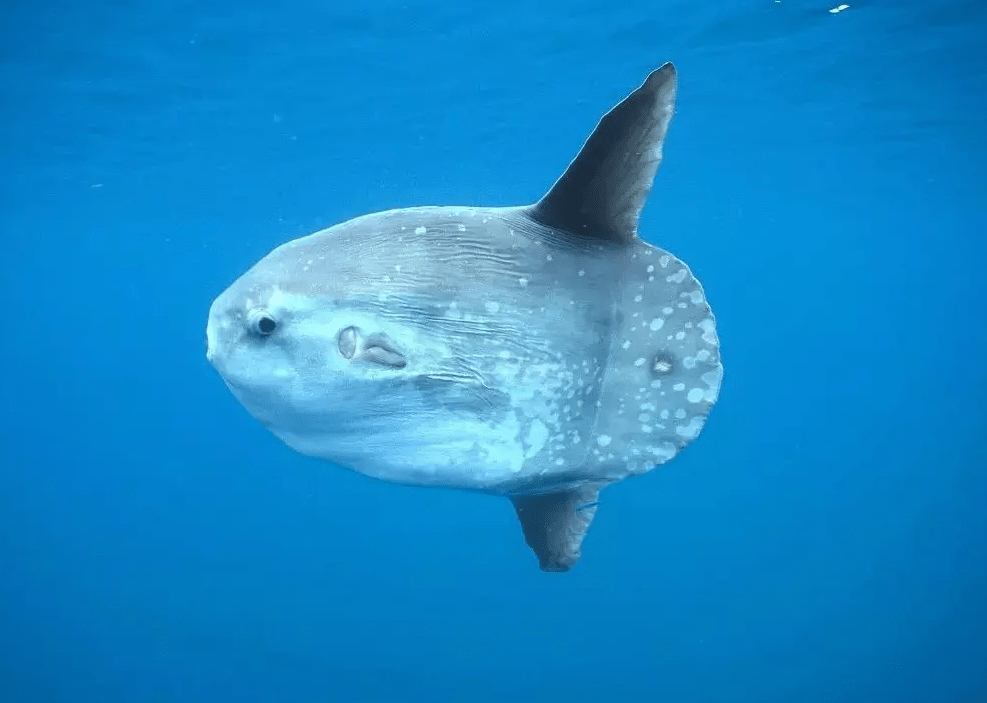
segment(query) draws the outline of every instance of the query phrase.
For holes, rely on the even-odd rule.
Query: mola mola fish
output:
[[[576,563],[604,487],[669,461],[698,436],[720,391],[722,368],[714,317],[700,284],[682,260],[638,238],[639,216],[660,163],[677,91],[676,69],[667,63],[605,115],[563,174],[536,204],[516,207],[414,207],[364,215],[279,246],[240,277],[211,304],[207,328],[207,357],[235,396],[255,418],[291,448],[375,478],[403,484],[466,489],[506,497],[513,503],[526,541],[544,571],[567,571]]]

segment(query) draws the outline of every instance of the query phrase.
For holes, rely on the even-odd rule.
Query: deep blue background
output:
[[[826,2],[609,0],[462,2],[87,2],[9,0],[0,6],[0,463],[0,701],[261,701],[983,701],[987,691],[987,205],[987,6],[981,1],[860,1],[835,16]],[[576,571],[564,575],[540,573],[506,500],[376,483],[289,451],[246,414],[203,358],[206,312],[213,297],[255,260],[284,240],[367,211],[417,204],[511,204],[536,200],[560,173],[602,113],[666,59],[680,68],[680,98],[663,165],[643,223],[643,236],[685,258],[703,282],[719,319],[727,375],[721,398],[700,440],[671,465],[608,490]]]

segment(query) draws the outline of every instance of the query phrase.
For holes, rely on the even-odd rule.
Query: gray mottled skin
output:
[[[697,436],[718,394],[722,373],[714,320],[700,285],[682,262],[636,237],[637,220],[657,168],[674,101],[676,73],[668,63],[603,119],[571,166],[538,205],[512,208],[423,207],[370,214],[282,245],[244,274],[212,304],[207,331],[208,357],[240,402],[273,433],[298,451],[389,482],[476,490],[512,498],[527,541],[545,570],[565,571],[576,562],[602,487],[668,461]]]

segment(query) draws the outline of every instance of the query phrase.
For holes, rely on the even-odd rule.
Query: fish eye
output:
[[[277,327],[276,322],[273,318],[266,316],[262,316],[258,321],[258,330],[262,335],[267,336],[273,333]]]
[[[250,327],[253,331],[261,336],[267,337],[274,333],[277,328],[277,321],[266,311],[255,311],[249,315],[248,320]]]

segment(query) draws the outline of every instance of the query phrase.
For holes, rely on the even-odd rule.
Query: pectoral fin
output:
[[[580,547],[597,510],[599,490],[599,485],[587,485],[578,488],[540,495],[511,497],[520,522],[526,541],[538,558],[542,571],[563,572],[570,570],[580,558]]]

